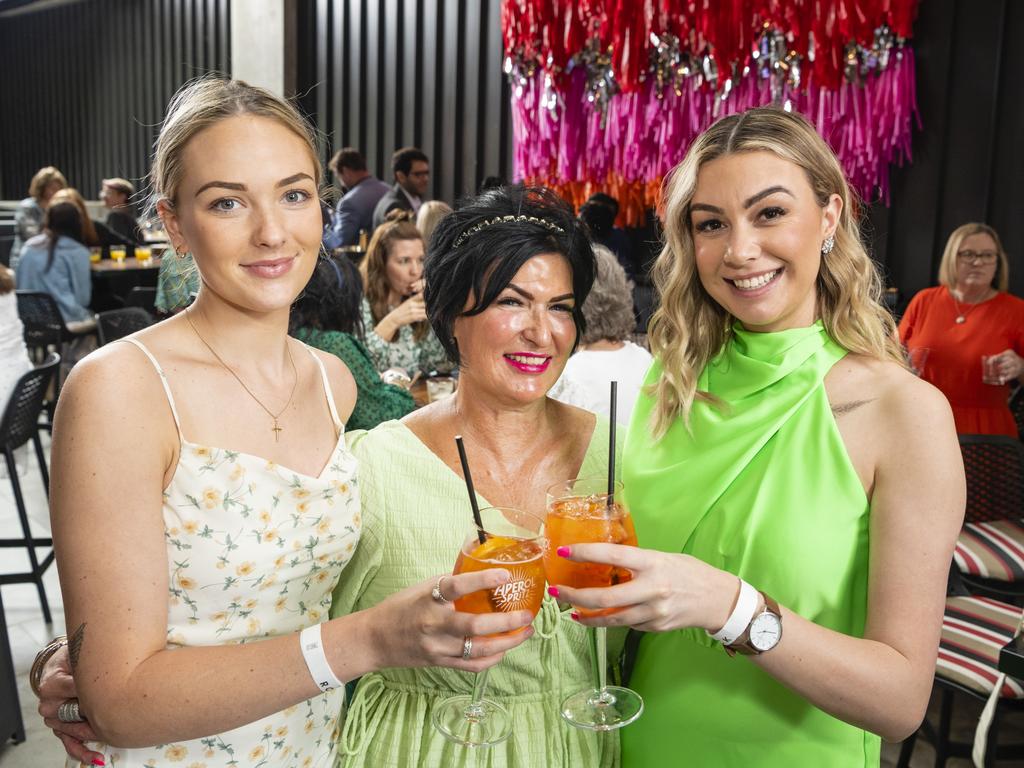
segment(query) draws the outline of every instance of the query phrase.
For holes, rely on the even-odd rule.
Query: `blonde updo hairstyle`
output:
[[[997,267],[991,285],[996,291],[1004,292],[1008,291],[1008,279],[1009,267],[1008,258],[999,236],[994,228],[983,223],[975,222],[970,222],[960,226],[951,233],[947,241],[939,267],[938,280],[940,284],[951,289],[956,289],[957,259],[963,240],[970,236],[983,233],[989,235],[995,243],[998,255],[997,260]]]
[[[660,439],[678,417],[689,427],[689,415],[695,400],[719,404],[710,394],[696,390],[699,375],[730,339],[735,319],[706,292],[697,274],[690,208],[701,168],[710,161],[731,154],[765,151],[801,167],[820,206],[824,207],[834,193],[840,196],[843,205],[831,253],[822,256],[817,282],[817,314],[831,338],[850,352],[903,364],[893,318],[881,303],[882,282],[861,241],[855,213],[856,201],[836,157],[809,122],[801,116],[771,107],[761,107],[721,119],[695,140],[683,160],[665,180],[665,243],[653,269],[653,279],[660,296],[660,305],[650,321],[649,336],[651,350],[662,364],[662,374],[650,391],[657,399],[651,422],[653,435]]]
[[[216,77],[204,77],[185,84],[172,98],[155,145],[153,162],[150,177],[153,209],[159,201],[165,201],[173,207],[176,203],[177,192],[184,174],[183,152],[190,140],[202,131],[227,118],[242,115],[250,115],[267,118],[275,121],[292,132],[306,144],[315,170],[316,189],[321,190],[323,175],[315,133],[291,103],[262,88],[250,85],[243,81]]]

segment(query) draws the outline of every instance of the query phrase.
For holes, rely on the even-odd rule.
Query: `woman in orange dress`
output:
[[[999,434],[1017,437],[1018,431],[1008,406],[1009,384],[1024,378],[1024,301],[1007,293],[1009,261],[996,231],[983,223],[968,223],[957,228],[949,237],[939,269],[939,285],[919,292],[911,301],[899,325],[900,337],[921,377],[943,391],[952,406],[957,432],[961,434]]]

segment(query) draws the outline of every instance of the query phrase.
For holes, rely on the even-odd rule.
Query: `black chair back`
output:
[[[39,426],[38,422],[49,383],[57,371],[60,361],[60,355],[50,352],[43,364],[23,375],[16,384],[0,422],[0,446],[12,449],[19,447],[24,444],[36,434]]]
[[[1014,418],[1018,431],[1020,439],[1024,442],[1024,385],[1018,385],[1009,398],[1009,407]]]
[[[97,322],[99,342],[100,346],[124,337],[153,324],[154,320],[153,316],[144,309],[137,307],[127,307],[97,314]]]
[[[966,473],[967,499],[965,522],[972,523],[1009,519],[1017,520],[1024,516],[1024,446],[1020,441],[1004,435],[960,435],[959,439]]]
[[[16,294],[19,315],[24,326],[24,336],[26,344],[30,349],[43,350],[49,345],[58,346],[67,338],[66,327],[55,300],[49,293],[18,290]]]
[[[126,307],[136,307],[141,308],[150,313],[155,313],[156,287],[151,287],[136,286],[131,289],[126,297],[124,302]]]

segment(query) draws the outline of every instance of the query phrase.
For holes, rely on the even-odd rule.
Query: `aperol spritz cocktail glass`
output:
[[[478,614],[527,610],[534,616],[539,612],[544,593],[545,577],[543,560],[545,547],[544,522],[540,517],[514,508],[504,507],[489,507],[480,510],[481,528],[472,523],[458,555],[453,575],[497,568],[506,569],[511,574],[509,580],[496,588],[474,592],[457,599],[454,604],[455,610]],[[476,673],[472,695],[456,695],[445,700],[434,710],[432,719],[436,728],[449,740],[468,747],[492,746],[508,738],[512,730],[512,719],[507,709],[496,701],[484,697],[489,670]],[[524,631],[526,627],[496,635],[513,634]]]
[[[583,543],[610,543],[636,546],[637,540],[632,520],[622,500],[622,483],[614,482],[610,495],[608,480],[603,477],[588,477],[556,484],[547,491],[547,502],[545,567],[548,582],[553,585],[563,585],[575,588],[603,588],[630,581],[633,574],[627,569],[596,563],[577,563],[557,555],[557,548]],[[571,695],[561,704],[562,717],[575,727],[598,731],[614,730],[635,721],[643,711],[643,700],[636,692],[624,687],[607,685],[607,631],[605,627],[590,628],[595,686]],[[581,617],[606,615],[618,609],[590,610],[577,608]]]

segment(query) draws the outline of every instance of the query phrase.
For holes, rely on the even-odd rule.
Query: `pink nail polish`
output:
[[[569,546],[563,546],[559,546],[556,550],[556,554],[560,557],[566,558],[571,556],[571,550]]]
[[[554,598],[558,598],[559,594],[558,588],[554,586],[549,586],[547,590],[548,594]]]
[[[579,621],[579,614],[575,612],[571,612],[570,615],[571,619],[575,621]]]

